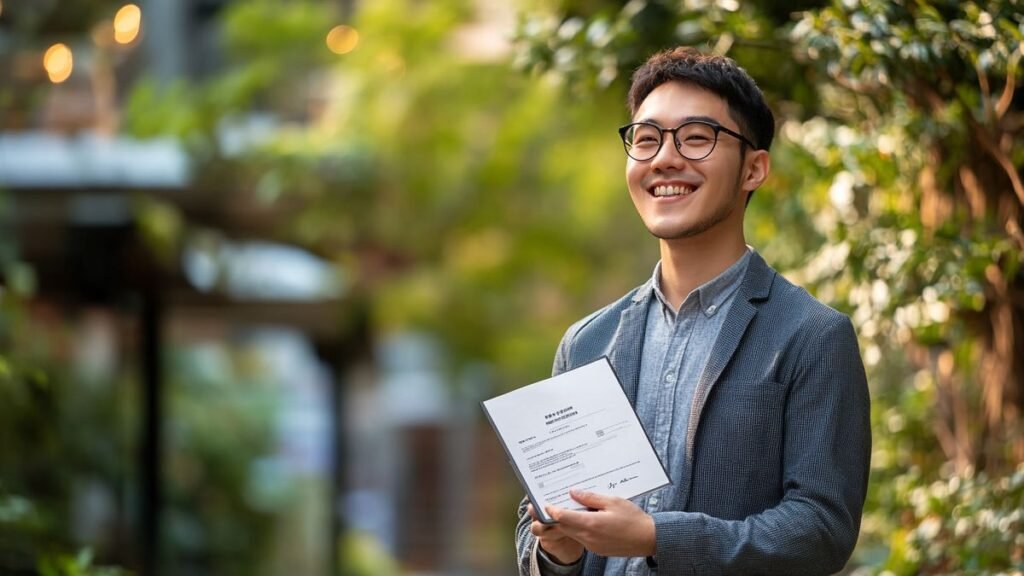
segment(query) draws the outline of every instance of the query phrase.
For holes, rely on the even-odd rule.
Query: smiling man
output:
[[[659,240],[661,258],[648,281],[619,300],[571,325],[558,348],[553,371],[557,374],[608,355],[673,484],[631,501],[592,493],[571,493],[587,510],[547,509],[558,524],[542,525],[525,498],[520,507],[516,538],[520,575],[830,574],[842,570],[856,543],[868,479],[870,451],[869,396],[856,338],[850,320],[781,277],[744,241],[743,220],[747,202],[769,174],[774,118],[755,82],[730,59],[682,48],[653,55],[634,75],[628,98],[632,121],[619,130],[627,157],[625,181],[644,226]]]

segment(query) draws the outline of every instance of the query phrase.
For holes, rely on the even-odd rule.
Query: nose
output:
[[[652,169],[657,170],[677,169],[683,165],[687,160],[681,153],[676,143],[676,137],[674,133],[666,131],[663,134],[663,142],[661,147],[655,156],[650,160]]]

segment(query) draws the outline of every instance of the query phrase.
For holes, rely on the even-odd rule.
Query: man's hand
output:
[[[539,541],[540,546],[547,555],[559,563],[567,565],[575,562],[582,556],[584,549],[583,545],[564,534],[559,525],[548,525],[540,522],[531,503],[526,510],[534,520],[531,525],[531,532]]]
[[[575,501],[587,507],[588,511],[564,509],[552,506],[547,507],[548,514],[557,521],[560,536],[577,542],[590,551],[603,556],[616,556],[639,557],[654,555],[656,546],[654,519],[629,500],[587,492],[573,490],[569,493]]]

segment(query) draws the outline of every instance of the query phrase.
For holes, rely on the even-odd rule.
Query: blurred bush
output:
[[[42,558],[39,563],[39,576],[127,576],[128,572],[118,568],[94,566],[92,562],[92,553],[88,548],[73,556],[65,555],[47,556]]]
[[[876,511],[903,518],[902,526],[889,535],[891,553],[882,566],[883,570],[896,575],[929,574],[1002,574],[1019,573],[1024,567],[1024,464],[1011,474],[998,478],[989,478],[985,473],[945,474],[930,482],[921,477],[920,472],[912,471],[891,486],[892,500],[886,508]]]

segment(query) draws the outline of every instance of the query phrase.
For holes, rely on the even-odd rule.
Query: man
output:
[[[553,370],[557,375],[607,354],[671,478],[672,485],[631,501],[592,493],[570,492],[588,510],[547,509],[558,524],[543,525],[525,499],[519,509],[517,548],[520,575],[831,574],[843,568],[856,542],[868,478],[870,452],[869,399],[864,370],[851,321],[778,275],[744,240],[743,219],[747,201],[769,174],[774,119],[753,79],[730,59],[682,48],[653,55],[635,74],[628,98],[632,122],[620,130],[627,156],[626,178],[631,198],[646,228],[659,239],[661,259],[648,282],[569,328],[558,349]]]

